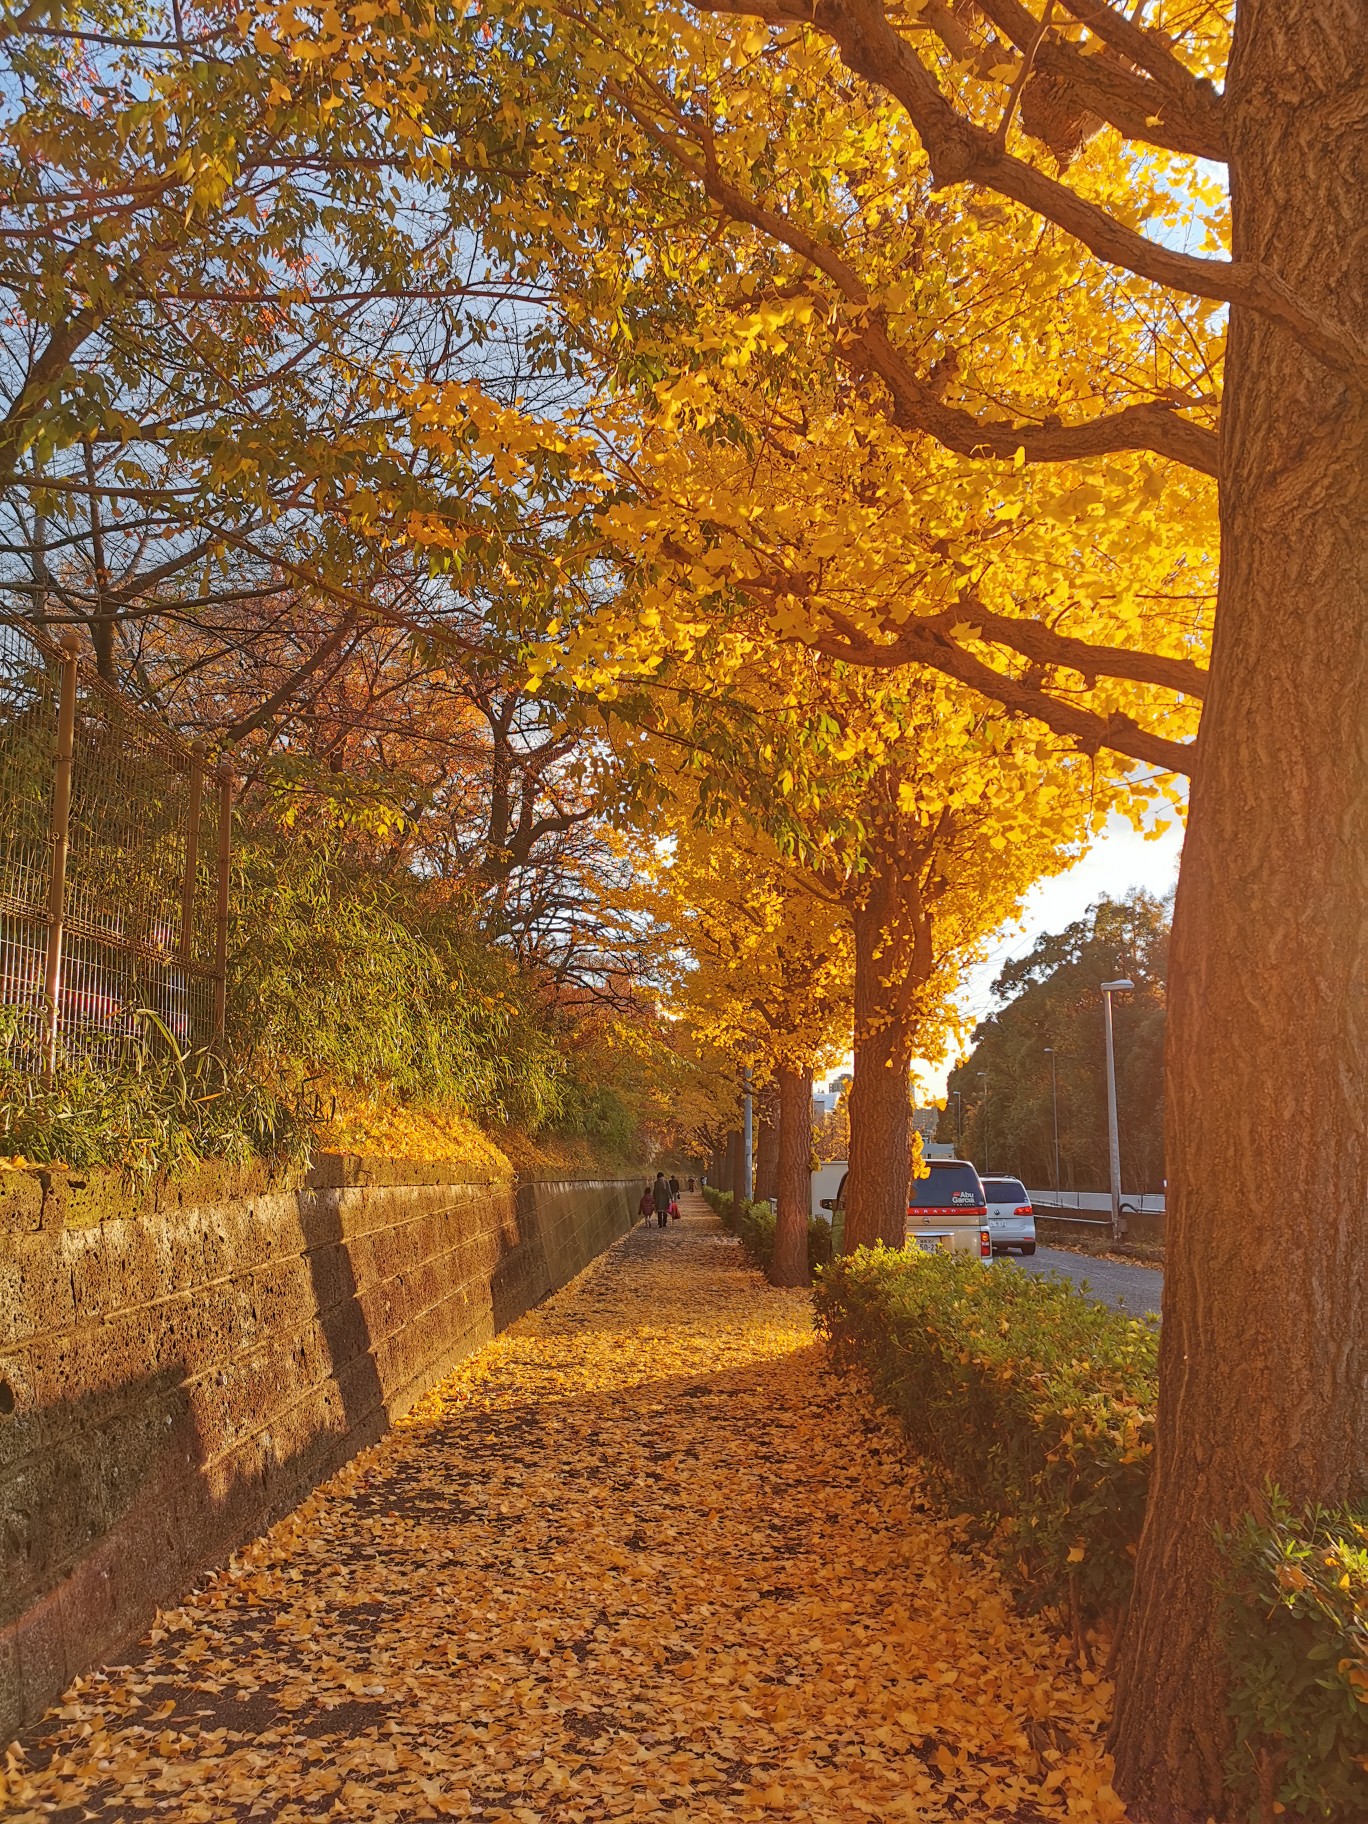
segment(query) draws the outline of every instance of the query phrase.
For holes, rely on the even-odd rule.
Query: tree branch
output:
[[[968,184],[992,189],[1063,229],[1101,260],[1159,285],[1200,298],[1247,308],[1284,328],[1327,369],[1357,391],[1368,390],[1368,345],[1348,327],[1309,310],[1281,276],[1256,263],[1198,258],[1153,241],[1020,158],[996,152],[990,131],[958,113],[911,45],[891,25],[879,0],[742,0],[694,0],[699,10],[814,25],[834,42],[848,68],[901,103],[924,145],[936,188]]]
[[[856,665],[889,668],[918,662],[953,678],[1017,716],[1036,720],[1072,741],[1080,751],[1094,755],[1101,748],[1184,777],[1193,773],[1197,746],[1152,734],[1128,716],[1117,712],[1105,716],[1055,698],[1023,680],[1000,673],[962,649],[937,626],[917,622],[901,629],[895,642],[872,643],[840,616],[824,609],[838,636],[820,635],[812,642],[826,656]]]
[[[1033,619],[1018,620],[991,612],[973,598],[962,598],[955,608],[919,624],[936,626],[948,633],[957,625],[972,625],[986,641],[1006,646],[1035,665],[1063,667],[1077,672],[1088,680],[1101,676],[1151,685],[1203,701],[1208,683],[1208,671],[1189,660],[1093,643],[1060,633]]]
[[[615,97],[647,134],[696,179],[715,203],[734,219],[746,222],[806,260],[831,281],[846,301],[868,312],[864,329],[848,337],[845,350],[863,358],[887,387],[893,402],[893,421],[902,428],[924,431],[955,453],[971,457],[987,454],[1011,461],[1020,448],[1027,463],[1058,463],[1131,450],[1148,450],[1213,477],[1217,474],[1218,446],[1216,432],[1178,415],[1183,401],[1140,403],[1076,426],[981,420],[968,411],[942,403],[934,387],[917,376],[893,342],[859,275],[830,244],[816,239],[785,216],[743,192],[722,174],[711,145],[693,158],[636,107],[628,96],[615,89]]]
[[[1155,46],[1150,47],[1156,69],[1143,76],[1133,67],[1142,61],[1129,50],[1118,55],[1114,46],[1098,56],[1087,56],[1066,41],[1040,43],[1033,62],[1042,73],[1056,78],[1127,137],[1218,162],[1227,160],[1228,150],[1223,101],[1211,83],[1193,76],[1179,61]],[[1021,0],[976,0],[979,10],[1024,54],[1040,24]],[[1146,32],[1121,20],[1126,32],[1149,43]],[[1062,0],[1079,17],[1084,3]]]
[[[87,306],[53,329],[46,347],[30,366],[23,384],[0,420],[0,473],[12,470],[30,423],[40,410],[76,351],[99,326],[100,316],[93,308]]]

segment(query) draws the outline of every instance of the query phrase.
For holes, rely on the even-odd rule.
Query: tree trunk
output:
[[[734,1205],[738,1206],[744,1200],[744,1141],[740,1131],[732,1131],[727,1138],[727,1166],[725,1190],[732,1196]]]
[[[781,1069],[778,1074],[779,1106],[776,1234],[771,1279],[777,1286],[800,1286],[810,1283],[807,1240],[810,1188],[812,1070]]]
[[[755,1097],[755,1199],[772,1201],[777,1197],[779,1172],[778,1090],[772,1083]]]
[[[844,1235],[845,1251],[882,1242],[896,1248],[904,1244],[910,1161],[910,1112],[909,1073],[912,1045],[911,1022],[899,1015],[888,976],[890,941],[887,935],[887,894],[873,892],[868,904],[853,911],[855,949],[853,1080],[849,1101],[850,1149]]]
[[[1232,313],[1221,457],[1222,570],[1217,624],[1173,935],[1167,1056],[1168,1266],[1164,1285],[1158,1454],[1120,1670],[1113,1740],[1119,1790],[1155,1818],[1221,1810],[1226,1676],[1216,1632],[1214,1527],[1260,1505],[1270,1480],[1297,1503],[1362,1493],[1368,1456],[1368,979],[1368,412],[1284,333],[1238,309]],[[1368,324],[1368,245],[1362,225],[1368,189],[1368,43],[1361,0],[1241,0],[1226,91],[1232,149],[1235,259],[1261,263],[1289,282],[1306,307],[1361,333]]]

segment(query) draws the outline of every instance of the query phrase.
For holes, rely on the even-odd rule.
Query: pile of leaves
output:
[[[735,1243],[687,1207],[682,1223],[637,1229],[576,1282],[513,1326],[400,1424],[158,1624],[129,1664],[83,1678],[0,1771],[0,1812],[13,1824],[162,1814],[182,1824],[229,1824],[250,1812],[287,1824],[341,1817],[358,1824],[456,1818],[491,1824],[576,1824],[647,1817],[716,1824],[763,1818],[916,1823],[1120,1824],[1105,1741],[1109,1685],[1077,1669],[1053,1628],[1016,1610],[996,1564],[926,1502],[890,1419],[826,1373],[804,1294],[771,1288],[739,1259]]]
[[[1054,1605],[1079,1623],[1118,1612],[1128,1596],[1148,1486],[1157,1392],[1157,1330],[1149,1323],[1124,1317],[1065,1282],[951,1256],[863,1250],[832,1262],[820,1279],[815,1297],[818,1319],[839,1364],[864,1368],[879,1398],[896,1413],[947,1497],[991,1525],[1005,1562],[1033,1603]]]
[[[1260,1824],[1276,1811],[1352,1824],[1363,1817],[1368,1796],[1368,1505],[1296,1512],[1273,1490],[1265,1516],[1248,1518],[1225,1539],[1229,1574],[1226,1589],[1226,1641],[1231,1669],[1231,1707],[1237,1734],[1230,1765],[1233,1784],[1256,1797]]]

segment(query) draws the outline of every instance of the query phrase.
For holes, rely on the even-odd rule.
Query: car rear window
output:
[[[983,1179],[985,1192],[990,1202],[1011,1202],[1015,1204],[1026,1204],[1029,1200],[1025,1187],[1017,1179]]]
[[[984,1200],[979,1178],[974,1168],[966,1163],[934,1162],[930,1162],[930,1176],[912,1180],[909,1201],[913,1207],[952,1207],[981,1205]]]

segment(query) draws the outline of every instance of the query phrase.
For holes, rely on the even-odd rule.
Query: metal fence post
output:
[[[233,788],[231,770],[225,762],[217,769],[218,805],[217,895],[214,977],[214,1043],[221,1043],[224,1035],[226,1012],[226,976],[231,854],[231,827],[233,803]]]
[[[182,962],[189,964],[193,959],[194,909],[197,879],[198,845],[202,807],[205,749],[203,742],[196,742],[192,749],[193,758],[189,774],[189,794],[185,839],[185,857],[182,884],[179,952]]]
[[[57,739],[50,824],[52,850],[49,883],[45,978],[45,1070],[50,1081],[57,1069],[60,1020],[66,876],[68,863],[77,678],[78,637],[70,630],[61,637],[61,669]]]

